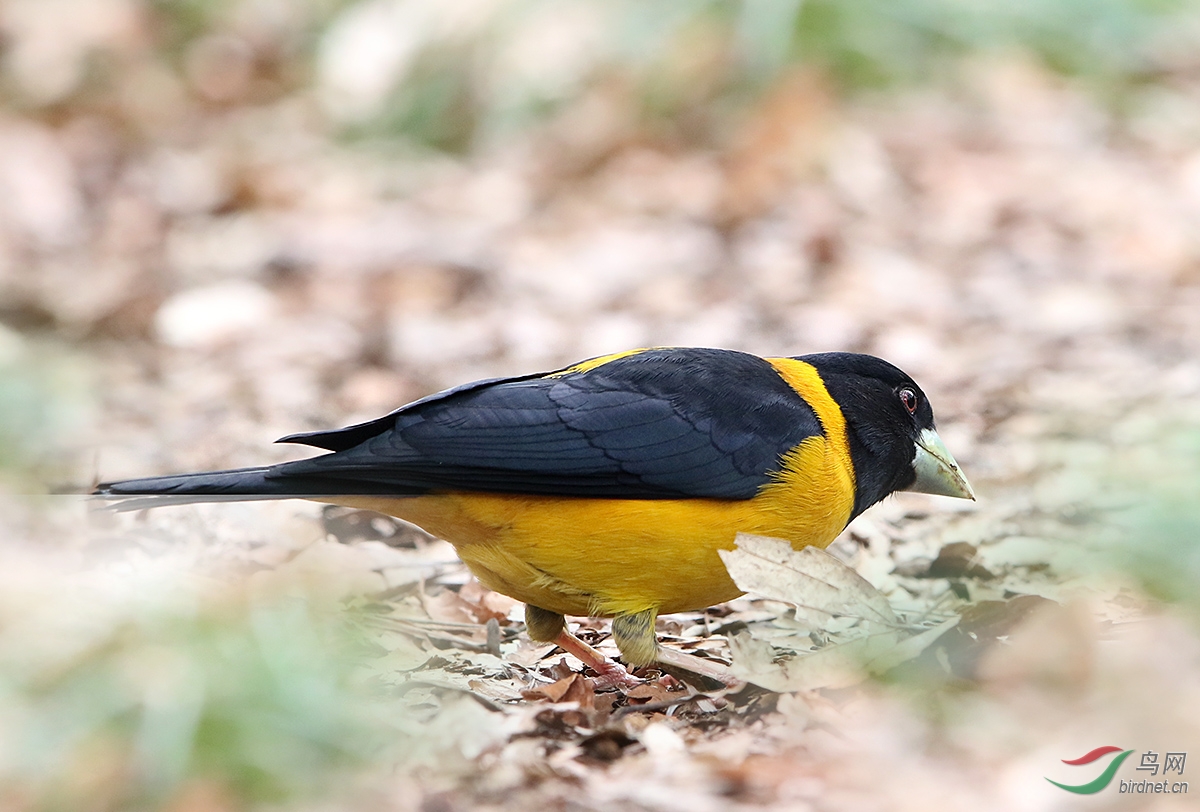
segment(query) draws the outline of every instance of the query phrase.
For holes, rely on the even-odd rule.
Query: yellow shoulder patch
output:
[[[855,478],[855,473],[849,447],[845,418],[840,406],[829,393],[817,369],[808,363],[790,358],[766,358],[768,362],[776,369],[783,378],[813,409],[823,428],[828,444],[841,466]]]
[[[601,356],[583,361],[569,367],[547,375],[544,377],[559,377],[569,374],[584,373],[616,360],[645,352],[651,348],[639,348]]]

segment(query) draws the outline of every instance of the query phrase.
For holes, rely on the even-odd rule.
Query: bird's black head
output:
[[[838,403],[846,420],[847,436],[856,478],[855,516],[897,490],[911,490],[973,499],[974,495],[954,460],[936,433],[932,408],[923,391],[908,375],[890,363],[871,355],[848,353],[823,353],[797,357],[816,368],[833,399]]]

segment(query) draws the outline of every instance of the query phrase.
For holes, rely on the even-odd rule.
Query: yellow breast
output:
[[[715,551],[732,548],[738,531],[787,538],[795,547],[828,545],[847,523],[854,500],[853,478],[821,438],[810,438],[794,451],[786,474],[753,499],[741,501],[587,499],[496,494],[452,493],[397,499],[369,497],[340,498],[336,501],[397,516],[451,542],[476,576],[487,586],[522,601],[562,614],[608,616],[654,608],[665,613],[703,608],[740,595]]]

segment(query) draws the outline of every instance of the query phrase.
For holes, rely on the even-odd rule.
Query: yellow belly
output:
[[[853,474],[844,463],[844,454],[834,453],[823,439],[814,436],[792,451],[782,474],[750,500],[624,500],[454,492],[402,498],[338,497],[327,501],[383,512],[413,523],[452,543],[465,563],[484,585],[521,601],[563,614],[605,616],[655,609],[662,613],[695,610],[737,597],[741,592],[729,577],[716,550],[733,548],[738,531],[787,538],[796,547],[829,545],[850,518],[854,497]]]

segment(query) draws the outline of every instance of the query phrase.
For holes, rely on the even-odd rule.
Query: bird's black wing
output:
[[[822,433],[813,410],[764,359],[738,352],[706,349],[657,349],[642,351],[593,366],[583,365],[544,375],[473,383],[420,400],[375,421],[337,431],[294,436],[283,439],[330,449],[336,453],[271,467],[264,476],[276,487],[320,481],[330,494],[395,492],[401,494],[448,490],[619,498],[750,498],[779,469],[781,456],[808,437]]]
[[[760,357],[724,350],[656,349],[532,376],[478,381],[426,397],[376,420],[334,431],[294,435],[282,439],[336,452],[307,460],[266,467],[103,483],[96,493],[111,497],[169,494],[178,498],[370,495],[406,495],[449,490],[620,498],[750,498],[780,469],[781,456],[808,437],[821,434],[821,425],[809,405]]]

